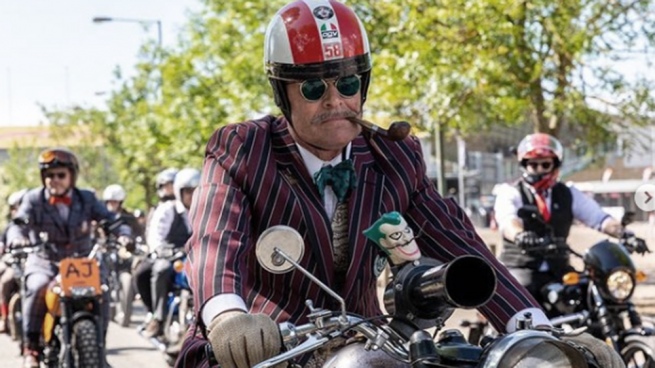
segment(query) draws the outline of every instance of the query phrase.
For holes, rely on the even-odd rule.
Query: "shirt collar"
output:
[[[324,161],[317,157],[307,149],[296,143],[296,145],[311,176],[313,177],[315,173],[319,171],[323,167],[329,165],[335,166],[336,165],[343,161],[343,157],[350,157],[351,147],[352,143],[348,144],[345,149],[345,155],[338,155],[333,159],[329,161]]]

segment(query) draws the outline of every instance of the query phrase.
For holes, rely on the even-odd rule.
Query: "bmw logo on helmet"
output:
[[[334,14],[333,10],[329,7],[325,6],[317,6],[313,11],[314,16],[319,19],[324,20],[332,18]]]

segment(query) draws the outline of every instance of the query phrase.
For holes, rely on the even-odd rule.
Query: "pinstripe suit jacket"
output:
[[[322,200],[304,164],[285,119],[268,116],[258,120],[229,125],[216,131],[208,143],[200,188],[196,192],[190,213],[193,234],[187,245],[188,254],[187,271],[193,291],[197,313],[208,299],[219,293],[234,293],[242,296],[252,313],[266,313],[278,322],[303,323],[308,310],[303,302],[312,298],[314,305],[335,309],[337,303],[298,271],[276,276],[264,270],[257,263],[254,247],[258,236],[270,226],[281,224],[297,229],[305,241],[305,253],[300,263],[327,285],[332,286],[334,282],[331,223],[324,210]],[[424,255],[448,262],[458,255],[477,254],[487,259],[498,269],[499,283],[496,295],[481,311],[499,330],[504,330],[505,324],[517,311],[538,305],[510,275],[489,251],[461,209],[453,200],[441,198],[427,177],[419,141],[414,136],[398,142],[360,135],[352,143],[352,155],[359,185],[349,196],[349,237],[351,260],[343,290],[336,290],[346,301],[348,311],[368,316],[379,314],[374,267],[378,247],[361,233],[385,212],[400,211],[416,233],[420,227],[424,233],[417,241]],[[192,352],[186,348],[181,357],[182,366],[196,366]]]
[[[55,245],[57,253],[48,252],[48,259],[41,258],[35,254],[29,255],[26,265],[26,272],[29,273],[37,270],[53,275],[57,272],[50,264],[49,260],[59,261],[64,258],[76,255],[83,256],[87,255],[92,248],[91,239],[91,220],[99,221],[103,219],[113,220],[115,215],[108,211],[102,202],[98,201],[94,193],[88,190],[74,189],[68,219],[66,220],[61,217],[56,207],[48,202],[44,188],[35,188],[26,193],[16,216],[30,221],[27,225],[20,225],[10,224],[7,237],[9,242],[18,237],[28,237],[33,243],[37,242],[39,232],[47,232],[49,242]],[[129,235],[129,230],[125,226],[121,226],[120,234]]]

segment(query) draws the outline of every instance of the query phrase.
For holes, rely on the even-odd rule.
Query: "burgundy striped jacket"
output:
[[[196,314],[200,320],[200,307],[212,296],[222,293],[234,293],[242,296],[252,313],[266,313],[278,322],[304,323],[308,309],[304,302],[310,298],[316,306],[337,309],[336,302],[298,271],[280,275],[268,273],[258,265],[254,249],[258,236],[266,229],[274,225],[283,224],[298,230],[304,239],[306,249],[300,263],[330,287],[334,282],[334,267],[331,246],[331,223],[323,207],[322,201],[290,133],[286,119],[267,116],[258,120],[229,125],[216,131],[208,142],[200,187],[196,191],[190,212],[193,234],[187,245],[188,255],[187,270],[195,300]],[[422,235],[417,240],[423,255],[448,262],[458,255],[475,254],[488,259],[498,270],[499,283],[496,294],[481,311],[495,327],[504,330],[506,322],[521,309],[538,306],[489,251],[460,207],[452,200],[442,198],[427,177],[419,140],[412,136],[400,142],[392,142],[376,136],[371,137],[360,135],[352,143],[352,155],[359,185],[349,196],[349,232],[351,261],[343,290],[337,290],[346,302],[348,311],[367,316],[380,314],[376,293],[375,259],[378,253],[378,247],[361,233],[383,214],[392,211],[399,211],[416,233],[422,228]],[[186,342],[178,361],[178,367],[207,366],[200,349],[206,341],[195,335]]]

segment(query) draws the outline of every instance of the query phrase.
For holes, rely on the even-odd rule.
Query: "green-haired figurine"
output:
[[[394,211],[385,214],[370,227],[364,231],[364,235],[376,243],[388,256],[391,262],[395,265],[400,265],[404,263],[416,260],[422,256],[415,239],[413,231],[399,212]]]

